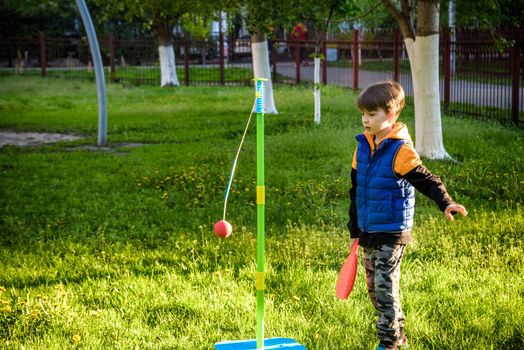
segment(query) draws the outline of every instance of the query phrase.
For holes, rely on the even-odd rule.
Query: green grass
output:
[[[97,125],[96,89],[93,83],[22,77],[0,77],[0,129],[63,132],[85,135],[84,140],[31,147],[5,147],[0,150],[0,349],[210,349],[218,340],[255,338],[255,327],[256,213],[254,201],[255,161],[254,125],[249,132],[240,160],[228,207],[228,220],[234,224],[233,236],[223,241],[212,235],[212,224],[221,217],[223,195],[230,167],[254,98],[253,89],[204,87],[174,88],[108,86],[109,116],[108,147],[93,151],[86,147],[96,145]],[[426,165],[443,179],[451,195],[469,209],[469,217],[447,223],[431,201],[418,195],[414,243],[407,248],[402,270],[401,291],[411,349],[522,349],[524,345],[524,241],[524,137],[522,130],[474,120],[443,117],[444,145],[457,162],[425,161]],[[349,237],[345,229],[350,162],[360,125],[353,92],[329,87],[323,90],[322,126],[314,126],[311,90],[298,87],[276,87],[275,98],[280,115],[266,115],[267,257],[266,337],[293,337],[311,349],[374,349],[377,343],[374,334],[375,315],[365,291],[362,268],[350,300],[341,302],[334,297],[336,275],[348,251]],[[402,118],[413,131],[413,109],[408,105]]]
[[[125,85],[159,85],[161,80],[160,71],[159,67],[116,66],[115,71],[115,77],[116,81]],[[190,67],[189,74],[190,84],[195,85],[206,83],[213,83],[218,85],[220,82],[220,68],[216,67]],[[95,74],[93,69],[89,70],[86,68],[79,69],[69,68],[59,68],[55,69],[48,69],[45,76],[55,78],[77,80],[95,81]],[[251,79],[252,70],[248,68],[238,67],[227,67],[224,71],[224,80],[225,84],[243,85],[248,85]],[[25,69],[23,75],[36,77],[41,75],[40,68]],[[185,72],[183,66],[177,68],[177,74],[180,84],[184,84]],[[2,69],[0,72],[0,77],[7,77],[16,73],[13,69]],[[109,67],[105,67],[105,77],[108,84],[111,77]]]

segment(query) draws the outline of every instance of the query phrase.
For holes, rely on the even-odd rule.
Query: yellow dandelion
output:
[[[9,313],[11,311],[11,307],[9,305],[5,305],[2,309],[2,312],[5,313]]]
[[[79,342],[81,338],[80,335],[76,334],[73,336],[73,342],[77,343]]]
[[[5,287],[1,286],[0,287],[0,293],[1,293],[6,291]]]
[[[39,315],[37,311],[36,310],[32,310],[30,314],[30,316],[33,320],[34,319],[38,318]]]

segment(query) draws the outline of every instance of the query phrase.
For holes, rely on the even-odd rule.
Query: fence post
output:
[[[516,124],[514,125],[519,125],[519,91],[520,69],[520,51],[519,44],[516,39],[511,49],[512,69],[512,101],[511,111],[512,121]]]
[[[300,51],[300,43],[298,39],[295,42],[295,60],[296,74],[295,83],[298,84],[300,83],[300,66],[301,62]]]
[[[46,46],[45,35],[43,31],[39,32],[40,52],[40,60],[41,72],[41,76],[44,77],[46,76],[46,64],[47,66],[46,57]]]
[[[110,81],[114,83],[116,80],[115,58],[115,57],[114,36],[112,32],[108,34],[109,38],[108,39],[109,43],[110,63]]]
[[[325,85],[327,84],[327,38],[324,41],[322,47],[322,54],[323,58],[322,65],[322,84]],[[327,33],[326,36],[327,37]]]
[[[451,66],[451,42],[450,29],[445,27],[443,31],[444,37],[443,63],[444,67],[444,107],[446,111],[449,107],[450,101],[450,88]]]
[[[184,32],[184,81],[186,86],[189,86],[190,82],[189,69],[189,43],[188,36],[187,32]]]
[[[219,40],[219,48],[220,54],[219,52],[220,62],[220,85],[225,85],[225,76],[224,47],[224,36],[222,31],[220,27]]]
[[[393,80],[397,82],[399,82],[399,55],[400,35],[400,31],[399,29],[395,29],[394,34],[394,41],[393,46],[394,44],[393,51]]]
[[[355,29],[354,33],[353,50],[353,88],[354,90],[358,90],[359,75],[359,55],[358,51],[359,47],[359,31]]]

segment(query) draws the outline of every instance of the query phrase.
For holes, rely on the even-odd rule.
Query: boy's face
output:
[[[394,120],[395,120],[393,111],[387,112],[382,108],[378,108],[377,110],[370,111],[362,110],[362,121],[363,125],[368,132],[373,135],[379,135],[385,131],[389,131],[390,127],[394,124]]]

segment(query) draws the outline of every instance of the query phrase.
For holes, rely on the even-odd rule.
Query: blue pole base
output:
[[[288,338],[270,338],[264,340],[264,350],[282,349],[289,350],[307,350],[307,348],[296,341],[296,340]],[[257,350],[256,343],[256,339],[250,340],[226,341],[214,344],[214,348],[217,350]]]

